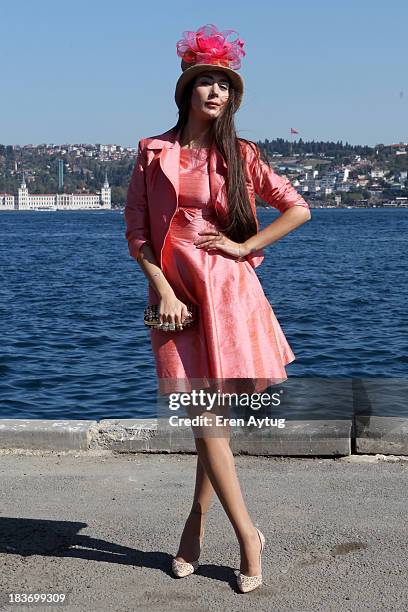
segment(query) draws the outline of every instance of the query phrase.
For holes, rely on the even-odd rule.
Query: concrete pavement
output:
[[[408,462],[406,458],[357,456],[324,459],[308,458],[236,456],[237,470],[251,516],[267,538],[263,560],[264,584],[253,593],[241,594],[236,590],[234,570],[239,569],[239,548],[232,528],[217,498],[209,511],[200,568],[197,573],[184,579],[173,578],[169,569],[192,499],[196,458],[194,454],[139,453],[128,455],[99,450],[67,453],[12,451],[2,450],[0,454],[1,501],[0,512],[0,586],[2,610],[129,611],[239,611],[252,610],[273,612],[384,611],[405,610],[408,599],[407,523],[406,519]],[[68,600],[63,606],[20,606],[6,604],[10,592],[66,593]]]

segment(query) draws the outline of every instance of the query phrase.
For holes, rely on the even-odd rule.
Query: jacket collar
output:
[[[145,147],[148,149],[158,149],[160,150],[164,148],[171,149],[176,148],[174,149],[180,148],[181,129],[177,130],[177,131],[173,128],[166,132],[157,136],[152,138]],[[221,155],[217,154],[214,144],[211,149],[211,154],[215,152],[221,163],[224,168],[227,168],[227,165],[224,159]]]
[[[165,175],[172,184],[178,199],[179,191],[179,180],[180,152],[181,148],[180,143],[181,130],[175,131],[174,128],[151,139],[146,146],[147,149],[151,149],[160,150],[159,161],[161,169]],[[209,168],[209,178],[211,197],[213,204],[218,212],[222,215],[227,213],[227,204],[226,197],[222,197],[222,190],[225,185],[226,170],[227,166],[223,157],[219,153],[214,144],[210,149]]]
[[[152,149],[173,148],[177,142],[178,144],[181,133],[181,130],[176,132],[173,128],[164,133],[152,138],[146,146],[147,149]]]

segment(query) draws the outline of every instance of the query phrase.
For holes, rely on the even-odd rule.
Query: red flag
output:
[[[292,128],[290,128],[290,133],[293,134],[297,134],[299,133],[296,129]]]

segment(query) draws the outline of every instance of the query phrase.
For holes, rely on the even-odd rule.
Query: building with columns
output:
[[[35,194],[30,194],[26,185],[24,175],[16,199],[14,195],[4,193],[0,193],[0,210],[54,210],[107,209],[111,209],[111,189],[109,185],[106,172],[105,173],[105,181],[99,193],[86,194],[81,193]]]
[[[14,210],[15,208],[15,199],[14,195],[6,193],[7,192],[0,192],[0,210]]]

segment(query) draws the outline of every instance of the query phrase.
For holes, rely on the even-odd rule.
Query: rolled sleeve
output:
[[[151,243],[150,230],[150,223],[146,189],[145,172],[145,151],[140,140],[138,146],[138,152],[136,161],[128,188],[124,213],[125,222],[126,226],[125,237],[128,243],[129,254],[137,260],[140,253],[141,246],[146,242]]]
[[[306,208],[310,211],[309,205],[306,201],[296,190],[288,179],[279,175],[265,162],[260,157],[259,148],[253,155],[252,163],[250,165],[255,193],[267,203],[279,210],[281,213],[294,206],[302,206]]]

